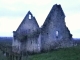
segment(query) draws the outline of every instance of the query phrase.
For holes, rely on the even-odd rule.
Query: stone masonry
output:
[[[59,5],[55,4],[52,8],[45,21],[41,29],[41,40],[42,46],[42,50],[48,50],[57,48],[62,47],[67,47],[69,46],[67,45],[72,46],[72,42],[70,42],[71,38],[72,38],[72,34],[71,36],[69,29],[66,27],[65,22],[65,15],[61,7],[61,5]]]
[[[19,26],[17,30],[13,32],[13,42],[12,47],[13,45],[13,51],[17,52],[21,52],[21,51],[33,53],[38,53],[42,51],[48,51],[53,49],[64,48],[73,46],[73,43],[71,39],[72,39],[72,35],[69,30],[67,26],[66,27],[65,19],[65,15],[61,7],[61,5],[58,5],[57,4],[53,5],[53,6],[46,19],[44,23],[41,28],[39,28],[38,24],[35,18],[36,17],[33,17],[32,13],[29,11]]]

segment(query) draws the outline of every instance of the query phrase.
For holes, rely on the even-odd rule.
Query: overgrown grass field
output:
[[[29,60],[80,60],[80,46],[76,46],[76,47],[67,48],[56,50],[50,51],[52,52],[42,53],[33,55],[29,55],[28,59],[29,57]],[[6,60],[6,56],[5,58],[0,50],[0,60]],[[23,59],[23,60],[27,60],[25,56]]]
[[[46,53],[38,54],[30,56],[30,59],[33,60],[80,60],[80,46],[75,47],[69,48],[60,49],[56,51],[57,50]]]

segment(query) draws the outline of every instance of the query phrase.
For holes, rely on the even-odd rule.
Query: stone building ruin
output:
[[[13,37],[14,35],[13,44],[14,48],[13,46],[13,51],[17,52],[21,52],[21,51],[25,52],[28,51],[32,53],[32,52],[36,52],[36,53],[40,51],[40,44],[39,39],[40,41],[39,35],[40,37],[39,33],[40,35],[39,26],[37,23],[36,19],[35,18],[30,11],[29,11],[21,23],[16,31],[13,31]]]
[[[53,6],[44,23],[41,28],[39,26],[35,18],[29,10],[27,14],[19,26],[16,31],[13,31],[13,42],[12,47],[13,45],[13,51],[16,52],[22,52],[20,51],[34,53],[38,53],[42,51],[48,51],[54,49],[60,48],[69,47],[73,46],[72,40],[70,39],[72,39],[72,35],[69,30],[67,26],[66,27],[65,19],[65,15],[61,7],[61,5],[56,5],[58,4],[53,5]]]
[[[42,46],[42,50],[50,50],[51,49],[63,47],[68,47],[68,44],[70,47],[71,44],[70,39],[71,41],[72,35],[67,27],[66,28],[65,21],[65,15],[61,7],[61,5],[59,5],[55,4],[52,8],[45,21],[41,29],[41,41],[43,48]],[[54,47],[55,48],[53,48],[53,47]]]

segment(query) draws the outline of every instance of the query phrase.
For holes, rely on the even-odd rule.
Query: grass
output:
[[[57,51],[53,51],[46,53],[39,54],[33,55],[30,56],[30,60],[80,60],[80,46],[75,47],[69,48],[60,49]]]
[[[29,56],[29,60],[80,60],[80,46],[75,46],[77,47],[65,48],[53,51],[47,53],[43,53],[32,55]],[[6,56],[5,58],[1,52],[0,53],[0,60],[6,60]],[[27,60],[25,56],[23,60]]]
[[[6,60],[7,57],[4,56],[1,50],[0,53],[0,60]]]

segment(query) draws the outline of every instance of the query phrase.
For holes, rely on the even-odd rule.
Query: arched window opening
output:
[[[56,38],[58,38],[59,33],[60,32],[56,31]]]
[[[31,15],[29,13],[29,19],[31,19]]]

